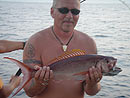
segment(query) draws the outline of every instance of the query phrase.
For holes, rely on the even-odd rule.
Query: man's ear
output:
[[[52,17],[53,19],[54,17],[54,10],[52,6],[51,9],[50,13]]]

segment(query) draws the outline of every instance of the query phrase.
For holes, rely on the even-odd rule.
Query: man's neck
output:
[[[53,27],[53,29],[56,35],[60,38],[64,40],[66,40],[70,38],[73,34],[74,31],[66,32],[65,33],[62,29],[58,29],[55,27]]]

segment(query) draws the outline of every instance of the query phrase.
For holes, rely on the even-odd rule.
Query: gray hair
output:
[[[56,7],[56,4],[58,0],[53,0],[53,4],[52,7]]]

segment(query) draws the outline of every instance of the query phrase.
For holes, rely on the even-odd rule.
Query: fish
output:
[[[52,69],[54,74],[54,76],[56,76],[56,78],[58,78],[60,77],[57,77],[59,75],[60,76],[64,75],[62,76],[66,76],[70,77],[69,76],[77,80],[85,80],[85,75],[90,73],[88,73],[89,68],[96,67],[102,66],[101,67],[101,68],[103,76],[114,76],[120,73],[122,70],[121,68],[117,67],[116,66],[117,59],[113,57],[100,55],[92,54],[90,55],[84,55],[76,56],[64,59],[53,63],[54,64],[49,65],[50,69]],[[110,62],[112,66],[111,67],[109,66]]]
[[[116,66],[117,59],[113,57],[106,56],[94,54],[87,54],[83,51],[77,50],[72,50],[71,52],[67,52],[65,53],[61,56],[57,57],[57,58],[52,60],[50,64],[48,64],[48,65],[52,71],[53,69],[54,79],[63,79],[65,77],[69,77],[76,80],[85,80],[85,75],[88,74],[88,70],[93,66],[97,67],[100,66],[101,66],[102,72],[104,76],[114,76],[120,73],[122,70],[121,68],[117,67]],[[23,74],[23,78],[19,86],[16,91],[12,96],[12,97],[16,95],[21,89],[25,87],[25,85],[34,77],[34,73],[37,71],[32,67],[34,66],[29,66],[25,64],[24,63],[12,58],[6,57],[3,58],[8,59],[12,61],[21,68]],[[110,68],[109,63],[113,64],[112,65]]]

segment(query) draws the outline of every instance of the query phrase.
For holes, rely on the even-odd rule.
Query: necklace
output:
[[[68,47],[68,45],[72,39],[74,35],[74,31],[71,37],[67,43],[68,44],[63,44],[63,43],[58,37],[55,33],[52,25],[52,31],[57,40],[59,41],[62,46],[63,51],[66,51]]]

